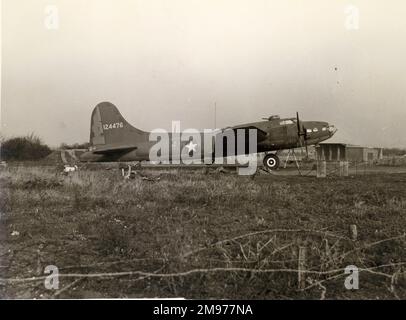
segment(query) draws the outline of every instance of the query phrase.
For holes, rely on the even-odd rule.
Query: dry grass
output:
[[[0,277],[9,279],[45,276],[43,272],[46,265],[57,265],[61,273],[68,276],[61,278],[61,287],[70,286],[57,293],[44,289],[43,280],[15,282],[0,282],[0,293],[5,297],[165,297],[182,296],[190,298],[253,298],[257,299],[286,298],[406,298],[405,262],[406,188],[406,175],[369,175],[352,178],[336,178],[321,180],[309,177],[259,175],[253,179],[232,174],[204,173],[198,170],[142,171],[148,175],[160,175],[160,181],[123,180],[117,171],[110,170],[88,171],[84,170],[67,177],[60,175],[53,167],[10,167],[0,173],[0,209],[2,214],[1,225]],[[305,290],[298,290],[297,277],[298,246],[307,246],[307,281]],[[359,291],[349,291],[344,288],[344,266],[355,264],[361,269]],[[348,228],[352,223],[358,226],[359,239],[355,242],[349,239]],[[17,230],[19,235],[10,235]]]

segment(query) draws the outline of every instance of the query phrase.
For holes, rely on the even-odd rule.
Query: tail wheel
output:
[[[264,167],[269,170],[274,170],[278,169],[279,165],[280,165],[280,161],[278,156],[274,154],[269,154],[264,157],[263,162]]]

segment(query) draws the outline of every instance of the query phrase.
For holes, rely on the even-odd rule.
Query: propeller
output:
[[[296,112],[296,119],[298,136],[299,142],[301,147],[303,147],[301,136],[302,137],[303,135],[303,139],[306,152],[306,158],[309,158],[308,153],[307,136],[307,132],[305,127],[300,125],[299,114],[300,113]]]

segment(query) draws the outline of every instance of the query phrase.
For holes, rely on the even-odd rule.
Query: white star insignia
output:
[[[188,153],[192,152],[190,151],[196,152],[196,150],[197,144],[194,144],[193,141],[190,141],[189,144],[188,144],[184,146],[188,149]]]

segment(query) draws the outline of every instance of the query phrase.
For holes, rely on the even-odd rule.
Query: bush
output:
[[[13,160],[21,161],[22,160],[37,160],[45,157],[51,153],[51,149],[47,145],[43,144],[40,138],[33,134],[22,137],[17,137],[3,140],[1,143],[1,159],[6,161]]]

